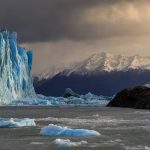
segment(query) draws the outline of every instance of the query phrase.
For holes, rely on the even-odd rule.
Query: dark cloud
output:
[[[95,4],[99,3],[99,0],[46,0],[0,0],[0,26],[3,27],[7,27],[10,31],[14,30],[18,32],[21,37],[21,41],[32,41],[51,40],[60,39],[68,36],[72,36],[73,34],[72,32],[71,34],[72,27],[69,27],[70,23],[70,17],[72,17],[74,13],[79,11],[84,7],[88,7]]]
[[[150,55],[150,44],[149,40],[150,36],[150,0],[0,0],[0,28],[8,28],[9,31],[17,31],[21,45],[32,50],[34,54],[33,73],[37,73],[44,72],[47,68],[60,67],[83,60],[94,53],[101,52],[101,51],[131,55],[137,54],[142,55]]]
[[[27,42],[48,41],[52,41],[64,39],[77,40],[96,39],[114,36],[123,35],[128,31],[132,32],[133,28],[124,22],[123,22],[119,28],[117,21],[122,21],[122,17],[121,20],[118,16],[118,20],[114,23],[112,22],[114,18],[110,15],[111,11],[115,15],[120,15],[118,11],[114,12],[111,6],[120,3],[135,3],[141,0],[80,0],[0,0],[0,26],[8,28],[11,31],[17,31],[19,35],[20,42]],[[100,12],[99,10],[100,17],[94,20],[92,14],[89,13],[88,17],[88,11],[86,12],[89,8],[93,8],[99,6]],[[126,4],[122,4],[119,6],[117,6],[117,9],[121,7]],[[146,0],[143,0],[142,3],[147,2]],[[100,14],[105,14],[103,16]]]

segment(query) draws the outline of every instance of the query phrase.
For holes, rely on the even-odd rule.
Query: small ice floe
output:
[[[150,150],[150,147],[146,146],[145,145],[145,150]]]
[[[148,83],[143,86],[150,88],[150,83]]]
[[[55,141],[54,139],[54,144],[55,144],[59,147],[75,147],[87,145],[89,143],[87,141],[73,142],[68,139],[56,139]]]
[[[42,128],[40,132],[40,135],[51,136],[100,136],[100,133],[94,130],[82,129],[73,129],[66,127],[58,126],[53,124],[49,124],[49,125]]]
[[[29,126],[36,126],[35,120],[33,119],[26,118],[22,119],[13,119],[15,118],[7,119],[1,118],[0,121],[0,128],[15,128]]]

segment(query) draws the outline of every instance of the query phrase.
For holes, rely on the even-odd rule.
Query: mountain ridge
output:
[[[102,52],[100,53],[96,53],[92,55],[83,61],[72,65],[58,68],[53,68],[52,70],[46,71],[45,72],[34,76],[36,77],[40,80],[45,79],[52,78],[58,74],[62,74],[68,76],[70,76],[72,73],[84,75],[100,73],[101,72],[106,72],[121,71],[138,70],[150,70],[150,57],[144,57],[137,55],[131,56],[119,55],[115,55],[111,53],[108,53]]]

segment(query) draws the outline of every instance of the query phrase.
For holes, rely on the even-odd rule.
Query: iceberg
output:
[[[21,98],[32,97],[36,95],[33,87],[33,83],[31,74],[32,66],[32,52],[25,49],[17,45],[17,33],[15,32],[13,32],[10,36],[9,33],[6,29],[2,29],[0,33],[0,105],[8,104],[14,100],[20,99]]]
[[[0,121],[0,128],[16,128],[28,126],[36,126],[35,120],[33,119],[26,118],[24,119],[13,119],[15,118],[7,119],[1,118]]]
[[[56,139],[55,141],[54,139],[54,144],[55,144],[59,147],[75,147],[87,145],[89,143],[87,141],[73,142],[68,139]]]
[[[88,136],[99,136],[102,135],[98,132],[94,130],[82,129],[73,129],[66,127],[64,127],[52,124],[49,124],[49,125],[42,128],[40,132],[40,135],[49,136],[85,136],[83,137]]]

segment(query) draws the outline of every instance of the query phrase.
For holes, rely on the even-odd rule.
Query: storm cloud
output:
[[[34,73],[40,72],[47,68],[54,66],[58,66],[67,63],[77,62],[87,57],[93,53],[102,51],[127,54],[134,55],[132,54],[150,55],[150,46],[149,42],[150,36],[150,0],[0,0],[0,28],[6,28],[11,31],[17,31],[19,38],[19,43],[28,48],[33,49],[34,55]]]
[[[149,0],[0,0],[0,27],[6,27],[12,31],[14,30],[18,32],[20,36],[20,42],[26,42],[49,41],[53,41],[65,39],[74,40],[91,40],[105,38],[115,36],[137,35],[150,34],[150,29],[147,28],[150,26],[150,6],[147,4],[150,4]]]

